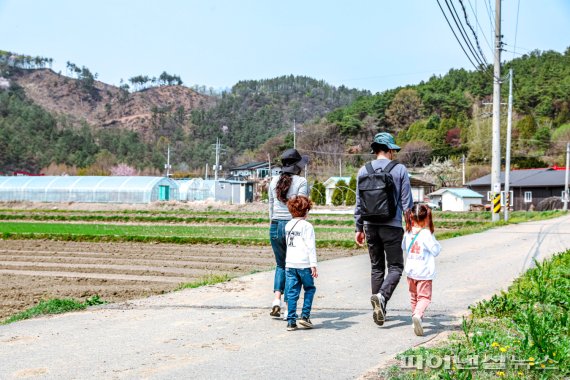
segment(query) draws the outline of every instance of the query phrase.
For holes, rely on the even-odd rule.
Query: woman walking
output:
[[[285,274],[286,244],[285,226],[292,217],[287,207],[287,200],[292,197],[298,195],[308,196],[308,187],[307,180],[299,175],[308,162],[308,156],[301,156],[296,149],[287,149],[281,156],[282,167],[280,176],[273,178],[270,184],[268,193],[269,197],[270,237],[271,245],[275,256],[276,266],[273,289],[274,295],[270,315],[274,317],[280,317],[283,310],[281,298],[285,291]]]

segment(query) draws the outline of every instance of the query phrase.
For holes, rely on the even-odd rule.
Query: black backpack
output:
[[[397,210],[396,189],[393,178],[390,172],[399,162],[393,160],[386,167],[377,172],[373,168],[370,161],[365,166],[367,173],[358,178],[358,194],[360,198],[360,207],[362,220],[372,222],[384,222],[394,218]]]

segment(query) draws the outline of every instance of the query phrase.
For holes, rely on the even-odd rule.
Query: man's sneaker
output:
[[[417,336],[423,336],[424,334],[422,323],[422,319],[418,316],[414,315],[413,314],[412,319],[414,331]]]
[[[384,324],[386,313],[385,300],[381,293],[377,293],[379,294],[372,295],[370,300],[373,308],[373,319],[376,324],[380,326]]]
[[[298,328],[296,323],[294,322],[290,323],[292,322],[288,323],[287,327],[287,331],[293,331],[298,329],[296,328]]]
[[[309,318],[305,317],[302,317],[299,321],[298,319],[299,324],[308,329],[309,329],[313,328],[313,325]]]
[[[281,314],[281,301],[277,299],[275,299],[272,304],[272,308],[270,314],[270,316],[279,318]]]

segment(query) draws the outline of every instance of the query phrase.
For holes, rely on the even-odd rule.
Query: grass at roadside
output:
[[[192,288],[197,288],[202,286],[211,285],[224,282],[232,280],[228,274],[210,274],[199,279],[195,281],[180,284],[174,291],[185,289]]]
[[[90,306],[106,303],[98,298],[100,297],[95,295],[82,302],[72,299],[56,299],[42,300],[36,305],[20,313],[14,315],[4,320],[0,324],[7,324],[18,321],[28,319],[42,315],[59,314],[73,311],[82,310]]]
[[[463,321],[461,332],[452,336],[449,340],[436,347],[411,349],[399,355],[398,359],[402,361],[402,366],[395,366],[386,371],[386,378],[404,380],[421,379],[561,379],[570,377],[570,250],[554,256],[551,260],[539,263],[515,281],[509,290],[477,304],[471,308],[472,315]],[[419,363],[423,363],[423,369],[419,369]]]

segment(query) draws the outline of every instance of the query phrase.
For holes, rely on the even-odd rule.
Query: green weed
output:
[[[230,281],[231,277],[227,274],[212,274],[205,276],[198,280],[186,283],[180,284],[174,291],[185,289],[192,288],[197,288],[202,286],[211,285],[224,282]]]
[[[104,304],[106,302],[101,300],[96,294],[85,301],[86,302],[81,302],[74,299],[58,299],[42,300],[36,305],[22,312],[16,314],[2,321],[1,324],[7,324],[18,321],[28,319],[42,315],[57,314],[73,311],[82,310],[89,306]]]

